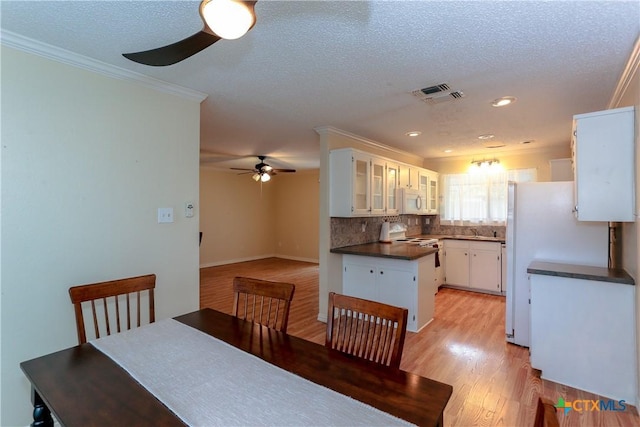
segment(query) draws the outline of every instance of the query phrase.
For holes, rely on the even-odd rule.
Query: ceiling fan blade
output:
[[[162,47],[146,51],[122,54],[123,56],[132,61],[146,65],[155,66],[166,66],[174,64],[183,60],[201,51],[219,40],[221,38],[204,31],[200,31],[194,35],[172,44]]]
[[[297,171],[294,169],[273,169],[273,171],[277,172],[292,173]]]
[[[233,168],[233,167],[229,169],[234,170],[246,171],[255,172],[257,173],[258,172],[253,169],[245,168]]]

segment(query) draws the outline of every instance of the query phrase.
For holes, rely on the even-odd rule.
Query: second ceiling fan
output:
[[[257,1],[222,0],[203,0],[199,7],[199,13],[204,25],[203,29],[194,35],[172,44],[151,50],[122,54],[128,59],[145,65],[156,66],[165,66],[177,63],[205,49],[222,38],[231,40],[241,37],[255,25],[256,20],[254,6]]]
[[[292,173],[297,171],[294,169],[277,169],[265,163],[266,156],[257,156],[261,162],[255,165],[254,169],[238,168],[230,168],[233,170],[247,171],[242,173],[253,173],[252,177],[255,181],[266,182],[270,180],[272,176],[278,173]]]

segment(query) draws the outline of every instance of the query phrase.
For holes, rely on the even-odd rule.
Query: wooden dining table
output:
[[[236,349],[254,356],[271,365],[416,425],[443,426],[443,412],[452,392],[452,386],[408,372],[383,366],[329,349],[321,345],[210,309],[203,309],[173,318],[178,322],[209,335]],[[117,425],[140,426],[164,426],[185,425],[183,421],[119,365],[89,342],[21,363],[21,368],[32,385],[34,409],[34,425],[52,425],[51,414],[64,426],[100,426]],[[216,411],[216,401],[210,401],[210,407]]]

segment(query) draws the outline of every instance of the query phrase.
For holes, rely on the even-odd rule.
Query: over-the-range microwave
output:
[[[400,188],[396,190],[396,199],[399,204],[399,214],[425,214],[424,210],[426,201],[418,189]]]

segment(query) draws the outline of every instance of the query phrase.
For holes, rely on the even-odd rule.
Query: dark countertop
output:
[[[438,251],[438,248],[426,247],[399,242],[393,243],[376,243],[371,243],[348,246],[331,249],[330,252],[340,254],[345,254],[396,259],[407,260],[415,260],[434,253]]]
[[[599,267],[569,264],[555,263],[539,261],[534,260],[527,269],[527,273],[534,274],[561,277],[597,281],[624,284],[631,285],[635,285],[634,279],[623,269],[611,269],[603,267]]]
[[[480,241],[484,241],[504,243],[506,242],[505,238],[497,237],[478,236],[464,235],[423,235],[419,237],[424,237],[442,239],[459,240]]]

